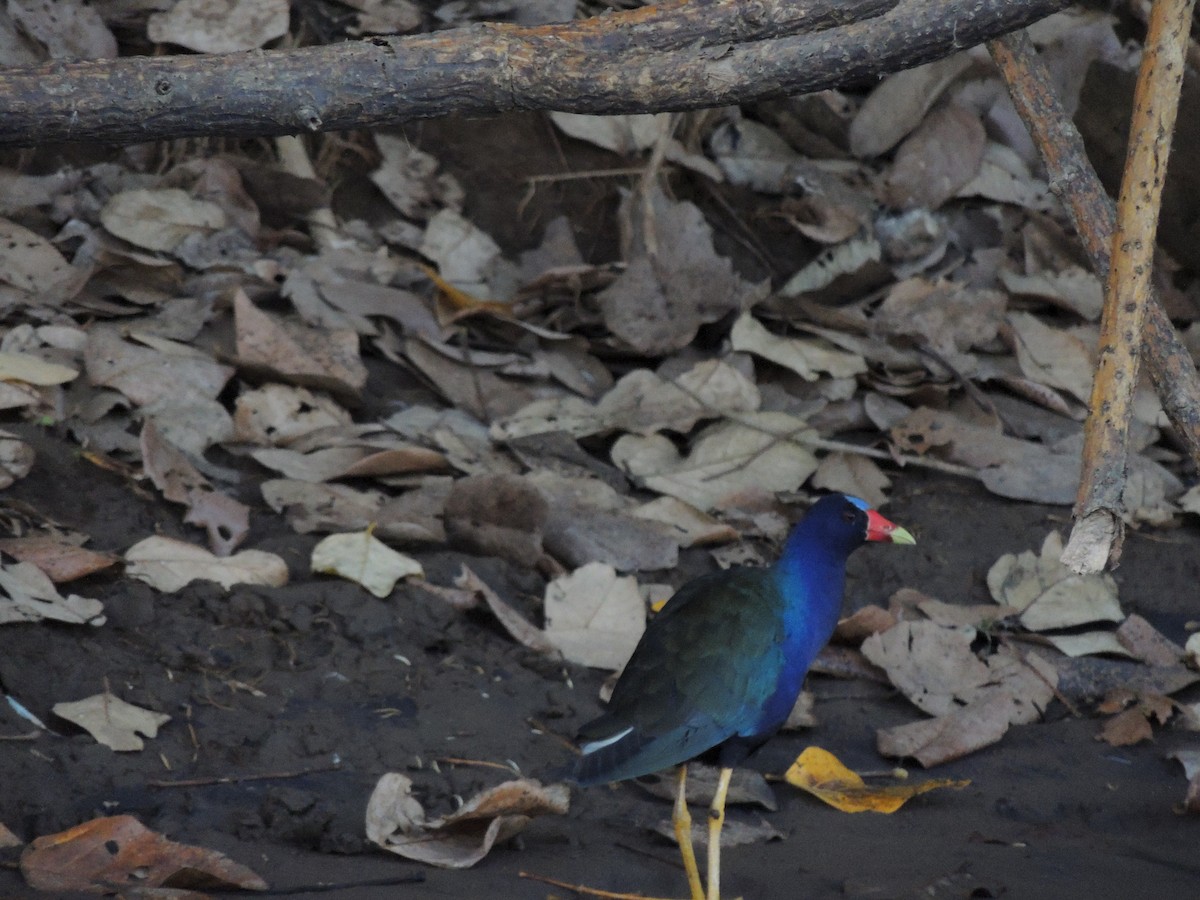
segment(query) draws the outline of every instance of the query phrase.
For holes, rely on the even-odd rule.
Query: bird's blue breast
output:
[[[789,571],[787,566],[779,566],[775,573],[782,619],[780,653],[770,675],[773,684],[765,685],[766,699],[758,706],[757,713],[738,733],[744,737],[767,735],[778,729],[790,713],[802,688],[806,674],[819,651],[828,641],[836,625],[840,612],[844,578],[835,566],[832,570],[810,566]]]

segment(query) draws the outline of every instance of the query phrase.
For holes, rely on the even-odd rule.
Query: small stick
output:
[[[657,898],[638,893],[627,893],[606,891],[580,884],[574,884],[522,870],[518,872],[518,877],[536,881],[588,896],[603,898],[607,900],[671,900],[671,898]]]
[[[200,778],[180,780],[155,780],[147,782],[149,787],[164,788],[191,787],[241,783],[253,781],[290,779],[318,773],[341,770],[341,765],[328,765],[314,768],[282,772]]]

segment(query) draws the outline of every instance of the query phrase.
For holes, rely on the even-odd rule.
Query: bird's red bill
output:
[[[867,540],[889,542],[901,544],[915,544],[915,538],[904,528],[893,523],[874,510],[867,510],[868,521]]]

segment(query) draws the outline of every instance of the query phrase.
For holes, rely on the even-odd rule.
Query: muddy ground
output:
[[[417,588],[403,585],[385,601],[348,582],[309,575],[307,561],[316,536],[298,536],[262,505],[256,486],[265,473],[249,469],[237,495],[256,509],[250,545],[288,559],[293,581],[281,589],[193,585],[169,597],[119,575],[95,576],[74,589],[105,602],[108,624],[91,630],[43,624],[0,627],[0,673],[5,689],[58,731],[28,740],[0,740],[0,819],[25,840],[99,816],[127,812],[174,839],[219,849],[262,874],[281,897],[319,889],[330,898],[409,897],[541,898],[569,893],[519,876],[521,870],[614,891],[683,897],[686,886],[674,846],[646,830],[671,810],[636,784],[574,792],[569,816],[536,820],[519,838],[468,871],[431,870],[386,855],[364,842],[362,813],[374,782],[387,770],[407,773],[431,814],[507,776],[499,770],[445,762],[449,758],[515,763],[525,775],[540,776],[570,759],[565,739],[599,710],[600,672],[552,664],[517,645],[485,614],[463,614]],[[1196,896],[1200,882],[1200,821],[1174,813],[1186,786],[1180,768],[1163,754],[1196,741],[1190,732],[1162,730],[1153,742],[1119,750],[1096,740],[1099,724],[1053,704],[1043,724],[1014,728],[1000,744],[936,770],[936,776],[971,779],[969,788],[920,796],[894,816],[841,814],[784,785],[776,785],[778,811],[736,810],[732,818],[767,819],[783,839],[729,849],[724,858],[726,896],[891,898],[910,897],[1115,898]],[[848,612],[907,585],[952,602],[986,602],[985,572],[1000,554],[1038,547],[1047,529],[1069,527],[1068,510],[999,500],[969,481],[899,470],[887,514],[917,535],[917,547],[868,547],[852,558],[846,606]],[[539,193],[520,211],[523,171],[542,171],[555,157],[542,119],[530,116],[461,126],[434,124],[412,130],[414,141],[436,143],[443,162],[467,182],[468,215],[512,249],[531,245],[557,204],[572,208],[586,255],[612,257],[613,235],[587,228],[614,201],[611,186],[586,180]],[[116,551],[153,532],[191,537],[176,508],[134,491],[129,482],[80,458],[75,445],[52,430],[13,425],[38,450],[38,465],[3,496],[93,536],[93,547]],[[907,701],[878,685],[813,676],[817,729],[776,737],[750,762],[763,772],[782,772],[806,745],[819,743],[859,770],[890,767],[875,751],[875,729],[921,717]],[[1187,621],[1200,618],[1200,528],[1132,533],[1117,577],[1124,605],[1182,644]],[[53,703],[100,692],[106,683],[126,700],[174,717],[143,753],[116,754],[51,716]],[[432,581],[447,584],[463,561],[533,616],[544,584],[539,574],[448,550],[415,553]],[[380,410],[422,394],[418,384],[400,382],[374,374],[367,393]],[[676,585],[713,564],[697,550],[674,571],[650,575]],[[12,865],[0,867],[0,897],[30,894]],[[29,725],[2,709],[0,737],[25,734]],[[210,781],[190,786],[155,786],[174,780]],[[586,169],[586,147],[571,165]]]

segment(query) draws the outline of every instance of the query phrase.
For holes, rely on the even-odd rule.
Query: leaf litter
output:
[[[254,482],[268,508],[299,532],[332,535],[313,568],[350,572],[377,595],[414,568],[391,554],[441,543],[535,569],[547,581],[539,626],[467,569],[455,587],[424,585],[463,610],[483,602],[522,645],[582,665],[619,669],[645,624],[648,588],[626,573],[673,569],[680,548],[716,546],[724,562],[756,553],[738,540],[777,541],[786,526],[776,496],[810,489],[845,490],[884,505],[893,476],[888,459],[965,473],[1004,498],[1070,505],[1081,454],[1078,421],[1090,384],[1100,283],[1061,250],[1051,194],[1031,170],[1024,134],[1006,127],[1004,102],[980,103],[995,82],[964,55],[891,76],[821,131],[793,120],[757,122],[730,111],[691,123],[705,134],[684,136],[667,116],[550,116],[564,134],[633,158],[657,148],[699,178],[745,185],[808,245],[770,280],[749,276],[726,255],[710,210],[644,181],[620,193],[618,260],[586,262],[568,223],[548,226],[544,245],[517,259],[464,211],[465,190],[437,158],[391,135],[374,136],[371,179],[398,217],[381,226],[335,221],[336,246],[298,236],[301,216],[330,204],[326,187],[269,159],[192,160],[160,175],[130,158],[55,178],[6,171],[1,230],[21,252],[0,252],[0,302],[33,313],[0,339],[1,406],[30,421],[59,420],[76,439],[143,473],[219,555],[177,538],[149,536],[126,551],[124,575],[173,593],[194,579],[279,586],[288,577],[284,560],[256,549],[229,554],[254,532],[234,476],[213,459],[227,453],[278,475]],[[1105,726],[1105,740],[1128,741],[1170,718],[1161,700],[1192,678],[1170,641],[1121,611],[1112,582],[1065,575],[1053,531],[1040,550],[1002,558],[987,575],[995,610],[924,598],[913,620],[879,617],[858,627],[864,654],[930,719],[880,732],[880,751],[934,765],[995,742],[1012,725],[1038,720],[1055,697],[1099,699],[1137,666],[1136,699]],[[99,602],[59,595],[51,582],[112,563],[107,555],[64,564],[12,537],[6,545],[26,563],[3,567],[0,621],[103,622]],[[1160,439],[1161,413],[1143,407],[1127,513],[1134,527],[1167,528],[1200,506],[1184,488],[1177,452]],[[243,26],[185,15],[192,3],[170,18],[156,12],[147,23],[154,39],[206,50],[256,48],[278,36],[281,3]],[[382,416],[368,400],[372,365],[416,375],[421,399]],[[90,51],[58,46],[25,24],[47,55],[97,55],[114,40],[102,18],[89,17]],[[35,464],[30,447],[14,435],[0,444],[3,480],[17,481]],[[1087,54],[1113,53],[1111,20],[1102,20]],[[510,833],[505,812],[487,820],[481,847]]]

